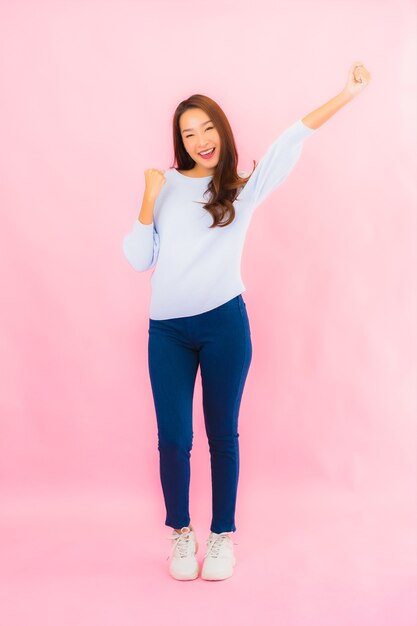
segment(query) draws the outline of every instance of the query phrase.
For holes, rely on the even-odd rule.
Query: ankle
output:
[[[181,534],[181,528],[178,529],[176,528],[173,529],[179,534]],[[188,524],[188,527],[191,529],[189,530],[194,530],[192,525],[190,524]]]

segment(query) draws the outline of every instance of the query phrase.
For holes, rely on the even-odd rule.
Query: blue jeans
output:
[[[157,421],[160,478],[166,507],[165,525],[177,528],[190,525],[189,505],[190,459],[193,440],[192,410],[195,381],[199,364],[201,372],[203,405],[205,427],[210,451],[212,492],[212,517],[210,530],[217,533],[236,531],[235,514],[239,467],[238,417],[244,386],[252,358],[252,347],[249,321],[243,296],[239,295],[221,305],[204,313],[186,317],[158,320],[149,319],[148,356],[149,371]]]

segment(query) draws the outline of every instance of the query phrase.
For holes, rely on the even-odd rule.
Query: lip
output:
[[[215,148],[216,147],[211,147],[211,148],[201,151],[202,152],[206,152]],[[201,156],[200,152],[197,153]]]

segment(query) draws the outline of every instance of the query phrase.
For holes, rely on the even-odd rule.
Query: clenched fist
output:
[[[350,96],[355,96],[367,86],[369,82],[371,77],[370,73],[361,62],[356,62],[352,64],[349,70],[347,82],[344,89]]]
[[[153,168],[149,168],[144,171],[145,179],[145,193],[148,198],[156,199],[166,181],[166,179],[164,175],[164,171]]]

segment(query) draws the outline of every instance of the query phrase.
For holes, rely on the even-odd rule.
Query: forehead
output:
[[[179,121],[181,129],[189,129],[196,128],[200,126],[205,122],[209,120],[209,115],[200,109],[191,109],[184,112],[181,116]]]

